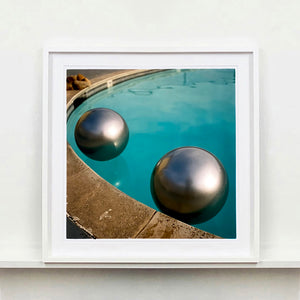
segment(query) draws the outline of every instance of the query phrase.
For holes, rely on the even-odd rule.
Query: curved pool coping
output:
[[[205,239],[220,238],[218,236],[196,228],[173,218],[151,208],[136,200],[119,190],[101,177],[79,158],[67,141],[67,217],[85,232],[92,238],[175,238],[194,239],[192,238]],[[76,93],[67,103],[67,119],[76,108],[94,94],[125,81],[142,76],[162,71],[161,69],[153,69],[151,70],[127,70],[121,73],[109,75],[103,79],[94,83],[89,87]]]

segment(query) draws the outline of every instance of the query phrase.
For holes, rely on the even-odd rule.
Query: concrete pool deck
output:
[[[78,226],[92,238],[166,238],[203,239],[220,238],[217,236],[206,232],[170,217],[145,205],[122,192],[103,179],[97,174],[80,159],[69,144],[67,144],[67,216]],[[94,93],[128,79],[159,71],[160,70],[115,70],[112,72],[96,72],[87,78],[91,81],[92,86],[81,91],[67,91],[67,106],[68,116],[79,105]],[[83,70],[79,70],[83,75],[87,77]],[[79,103],[75,103],[77,98]]]

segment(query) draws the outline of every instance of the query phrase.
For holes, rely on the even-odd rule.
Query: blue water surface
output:
[[[98,93],[91,97],[81,105],[70,115],[67,126],[67,139],[71,146],[83,161],[102,177],[119,189],[137,200],[153,208],[158,210],[152,198],[150,190],[150,181],[152,170],[159,159],[170,150],[184,146],[195,146],[203,148],[211,152],[222,162],[228,175],[229,181],[229,193],[225,204],[221,211],[214,217],[205,223],[191,225],[225,238],[236,238],[236,197],[235,172],[236,168],[235,153],[235,69],[190,69],[188,70],[170,70],[157,73],[130,80]],[[127,123],[130,133],[128,145],[120,156],[111,160],[103,162],[93,160],[84,155],[77,147],[74,136],[74,131],[77,121],[84,112],[96,107],[101,107],[113,109],[121,115]]]

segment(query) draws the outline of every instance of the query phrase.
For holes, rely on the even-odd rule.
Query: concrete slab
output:
[[[131,238],[137,235],[147,224],[155,213],[155,210],[135,200],[118,190],[103,179],[82,162],[74,152],[69,144],[67,150],[68,169],[67,170],[67,212],[72,218],[72,219],[83,227],[96,238]]]
[[[182,239],[192,239],[196,238],[201,239],[208,239],[221,238],[217,236],[188,225],[182,222],[165,215],[165,214],[158,212],[157,211],[153,217],[147,225],[135,238],[154,238],[158,237],[164,239],[164,238],[171,239],[169,238]]]

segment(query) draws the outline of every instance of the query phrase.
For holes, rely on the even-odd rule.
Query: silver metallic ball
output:
[[[154,200],[159,208],[164,212],[177,218],[189,223],[200,223],[206,221],[216,215],[223,206],[226,200],[228,192],[228,180],[226,172],[220,161],[211,153],[203,149],[196,147],[181,147],[173,150],[169,152],[160,159],[154,168],[151,179],[151,192]]]
[[[80,150],[89,157],[96,160],[103,161],[111,159],[119,155],[125,148],[128,142],[129,136],[129,132],[128,127],[124,119],[116,112],[110,109],[102,108],[95,108],[84,113],[80,118],[75,127],[75,140]]]

